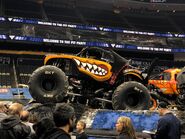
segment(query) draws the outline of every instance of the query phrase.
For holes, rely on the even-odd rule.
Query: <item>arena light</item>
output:
[[[116,14],[119,14],[121,12],[119,8],[116,8],[112,11]]]
[[[113,3],[113,11],[115,14],[119,14],[121,11],[120,6],[118,5],[116,0],[114,0]]]
[[[35,1],[39,4],[43,4],[44,0],[37,0]]]

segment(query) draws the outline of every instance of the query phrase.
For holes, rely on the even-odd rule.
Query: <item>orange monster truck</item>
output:
[[[115,52],[111,50],[109,51],[101,48],[91,47],[83,49],[79,54],[73,55],[66,54],[54,55],[47,55],[44,60],[44,66],[39,68],[34,71],[29,81],[29,89],[30,93],[35,100],[42,103],[55,102],[67,102],[84,104],[94,108],[102,108],[125,109],[148,109],[150,101],[150,96],[149,91],[146,86],[143,85],[146,79],[142,76],[142,72],[136,68],[132,67],[129,63],[129,60],[127,60]]]
[[[178,105],[185,104],[184,102],[185,100],[184,93],[185,95],[184,90],[183,92],[185,77],[180,84],[180,78],[182,79],[183,76],[182,71],[181,69],[176,68],[174,69],[169,69],[165,70],[161,73],[154,76],[149,79],[148,83],[148,87],[151,92],[152,99],[153,103],[153,108],[156,108],[159,102],[160,103],[161,101],[165,102],[170,105]]]

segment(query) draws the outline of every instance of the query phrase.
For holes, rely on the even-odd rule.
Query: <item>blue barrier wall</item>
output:
[[[94,111],[94,115],[93,113],[92,111],[89,111],[90,114],[83,117],[86,117],[86,122],[89,122],[89,128],[94,129],[107,129],[111,130],[115,129],[115,125],[118,118],[118,117],[123,116],[125,116],[130,117],[133,123],[134,127],[137,132],[141,132],[143,130],[147,130],[152,131],[156,130],[157,126],[157,123],[159,119],[159,116],[157,112],[145,111],[122,111],[104,110],[98,110]]]
[[[31,99],[32,98],[29,92],[29,89],[27,88],[9,88],[11,89],[6,88],[2,89],[4,88],[0,89],[0,99],[7,100],[13,99],[14,97],[14,95],[18,95],[19,93],[23,93],[24,99]]]

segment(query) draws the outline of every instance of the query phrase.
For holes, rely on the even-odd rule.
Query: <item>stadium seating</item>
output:
[[[0,57],[0,87],[3,88],[11,88],[12,82],[13,73],[11,64],[10,59],[9,57]]]
[[[29,79],[33,71],[37,68],[42,65],[42,60],[40,59],[24,58],[19,58],[21,59],[17,59],[16,71],[17,75],[18,84],[28,84]]]
[[[27,65],[18,65],[17,67],[18,81],[19,84],[27,84],[32,73],[38,66],[29,65],[31,66]]]
[[[21,59],[6,57],[0,57],[0,88],[14,88],[19,87],[20,84],[25,85],[27,85],[30,77],[33,71],[37,68],[42,65],[42,59],[35,59],[19,58]]]

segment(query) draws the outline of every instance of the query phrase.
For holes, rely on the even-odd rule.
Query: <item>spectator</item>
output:
[[[51,135],[55,129],[55,127],[56,129],[55,124],[53,120],[46,117],[40,120],[40,121],[33,125],[33,129],[35,130],[36,136],[37,138],[42,139],[55,139],[55,137],[50,137],[52,136]],[[56,138],[57,139],[58,139],[57,136],[59,134],[56,134]],[[53,135],[54,136],[55,136],[55,134]]]
[[[35,124],[38,122],[37,113],[31,112],[30,111],[29,121],[30,123]]]
[[[178,120],[176,116],[174,116],[174,115],[171,111],[167,109],[167,104],[163,102],[162,101],[159,105],[159,115],[162,116],[159,120],[158,122],[157,131],[155,135],[153,136],[152,137],[152,138],[157,139],[180,139],[181,135],[181,125],[179,119]]]
[[[84,130],[85,130],[86,127],[86,123],[82,121],[78,121],[76,127],[77,132],[76,139],[87,139],[88,137]]]
[[[40,121],[41,119],[46,118],[53,119],[53,110],[55,107],[56,106],[52,106],[45,104],[41,105],[40,105],[33,108],[29,110],[30,112],[30,117],[29,119],[31,123],[36,123]]]
[[[29,112],[25,110],[21,112],[21,114],[20,118],[23,123],[31,128],[31,131],[34,135],[33,124],[34,123],[30,123],[29,120]]]
[[[1,135],[0,137],[4,139],[25,139],[29,138],[31,131],[30,127],[29,127],[22,123],[20,119],[20,115],[23,109],[23,106],[21,104],[17,103],[13,103],[12,106],[11,104],[8,110],[9,114],[9,117],[8,117],[3,120],[2,121],[0,125],[0,135]]]
[[[122,116],[118,118],[116,125],[116,131],[119,133],[118,138],[119,139],[136,139],[135,131],[130,118],[128,117]]]
[[[7,111],[7,108],[3,102],[0,102],[0,122],[7,117],[7,113],[6,115]]]
[[[29,118],[29,112],[25,110],[24,109],[21,113],[20,118],[22,121],[22,122],[26,122],[24,123],[28,122]]]
[[[43,119],[36,124],[35,126],[34,124],[34,128],[39,139],[71,139],[70,134],[71,131],[72,133],[75,123],[75,113],[74,109],[70,105],[63,103],[59,104],[57,104],[53,114],[54,124],[52,120],[52,119],[47,118]]]
[[[23,110],[23,105],[19,103],[14,103],[10,105],[8,109],[8,114],[11,115],[15,115],[19,117],[20,117],[20,115]]]

